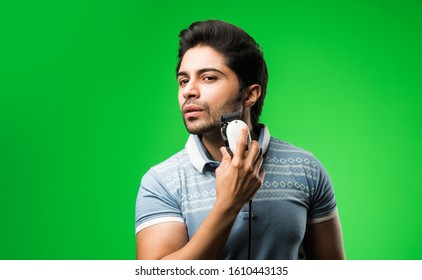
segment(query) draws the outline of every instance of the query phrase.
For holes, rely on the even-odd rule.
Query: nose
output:
[[[196,84],[195,80],[191,79],[183,88],[182,90],[184,99],[199,98],[200,94],[200,92],[197,83]]]

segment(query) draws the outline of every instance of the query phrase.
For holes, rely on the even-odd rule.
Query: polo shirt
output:
[[[249,205],[243,207],[234,223],[222,254],[222,259],[246,259],[248,255],[249,217],[252,219],[252,259],[297,259],[300,246],[303,240],[307,223],[319,223],[330,219],[336,215],[337,209],[332,183],[325,169],[315,156],[309,152],[271,136],[267,127],[262,124],[258,142],[263,152],[264,161],[262,167],[266,173],[261,187],[252,199],[252,212],[249,216]],[[215,169],[220,163],[213,161],[197,135],[190,135],[184,149],[152,168],[143,176],[136,201],[136,233],[147,227],[164,222],[179,222],[186,225],[190,240],[209,213],[216,200],[215,181]]]

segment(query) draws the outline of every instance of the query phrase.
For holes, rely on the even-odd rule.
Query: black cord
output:
[[[252,250],[252,201],[253,200],[249,201],[249,217],[248,221],[249,225],[248,231],[248,260],[251,260]]]

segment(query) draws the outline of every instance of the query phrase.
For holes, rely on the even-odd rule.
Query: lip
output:
[[[184,114],[185,118],[188,119],[198,118],[202,113],[204,111],[191,111],[193,112],[188,112]]]
[[[201,106],[193,104],[187,104],[182,108],[183,114],[186,119],[197,118],[201,115],[204,110]]]
[[[188,104],[184,106],[183,107],[183,114],[184,114],[187,115],[185,114],[198,113],[203,111],[205,110],[201,107],[197,105],[193,104]]]

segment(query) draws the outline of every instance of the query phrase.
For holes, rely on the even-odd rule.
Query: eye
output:
[[[203,77],[203,80],[208,81],[212,81],[217,80],[217,77],[211,75],[207,75]]]
[[[186,78],[181,78],[180,80],[179,78],[178,84],[179,82],[179,86],[184,86],[185,85],[190,81]]]

